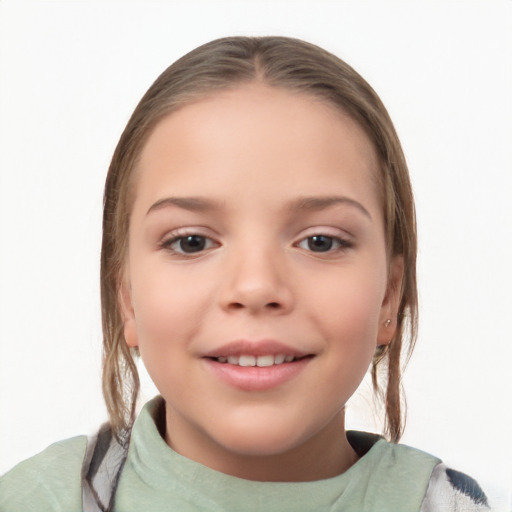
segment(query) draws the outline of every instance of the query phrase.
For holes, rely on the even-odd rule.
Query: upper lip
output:
[[[270,355],[292,355],[297,358],[306,356],[311,354],[302,351],[298,349],[277,341],[269,339],[263,339],[259,340],[235,340],[212,350],[204,354],[203,357],[212,358],[247,355],[259,356]]]

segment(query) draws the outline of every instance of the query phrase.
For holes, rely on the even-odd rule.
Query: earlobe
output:
[[[386,294],[383,301],[380,314],[377,341],[377,346],[385,345],[389,345],[396,332],[398,312],[402,294],[402,286],[404,271],[404,261],[402,255],[394,256],[390,264]]]
[[[123,331],[125,340],[128,346],[133,348],[138,347],[138,337],[137,328],[135,320],[135,316],[131,296],[130,284],[124,279],[119,291],[119,303],[120,311],[123,321]]]

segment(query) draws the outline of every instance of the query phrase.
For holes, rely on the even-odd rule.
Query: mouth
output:
[[[244,367],[270,367],[298,361],[306,357],[312,357],[313,355],[291,346],[271,339],[261,339],[256,341],[240,339],[226,344],[207,353],[202,356],[222,364],[227,364]]]
[[[272,355],[271,353],[267,355],[242,355],[238,356],[234,355],[228,356],[211,357],[210,359],[219,363],[233,365],[243,367],[268,367],[286,364],[295,362],[305,358],[314,357],[311,355],[301,356],[281,354]]]
[[[218,348],[201,356],[214,375],[230,386],[245,391],[266,391],[277,388],[296,378],[309,366],[309,362],[314,358],[315,354],[308,353],[273,340],[262,340],[256,341],[238,340]]]

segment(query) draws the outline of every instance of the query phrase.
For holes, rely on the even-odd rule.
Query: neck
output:
[[[205,440],[203,433],[187,431],[185,437],[178,421],[166,415],[166,441],[177,453],[217,471],[236,477],[255,481],[278,482],[299,482],[320,480],[336,476],[346,471],[357,461],[357,455],[347,440],[344,427],[344,411],[340,411],[322,430],[303,443],[284,452],[261,455],[248,454],[233,452],[211,439]]]

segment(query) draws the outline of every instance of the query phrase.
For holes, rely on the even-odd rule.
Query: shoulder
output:
[[[465,474],[449,468],[444,464],[440,463],[434,468],[425,497],[422,504],[421,512],[488,512],[490,509],[486,495],[475,480]]]
[[[485,494],[475,480],[465,474],[447,467],[440,459],[420,450],[405,445],[389,443],[377,435],[357,432],[351,432],[346,434],[350,443],[360,457],[367,454],[371,457],[372,483],[377,490],[375,494],[375,503],[384,496],[396,505],[393,510],[420,510],[420,512],[489,512],[490,508]]]
[[[390,474],[396,474],[398,480],[413,480],[417,481],[421,476],[421,480],[425,485],[425,490],[428,483],[434,467],[442,461],[438,458],[428,453],[406,445],[392,443],[385,440],[382,436],[365,432],[351,431],[347,431],[347,438],[352,447],[360,458],[364,457],[372,459],[372,469],[380,469],[380,473],[387,479]],[[373,468],[374,464],[378,464],[379,468]]]
[[[377,510],[418,511],[425,496],[432,473],[436,465],[441,462],[438,458],[420,450],[404,445],[388,442],[380,436],[372,434],[357,432],[352,432],[346,436],[350,443],[360,458],[360,469],[364,474],[363,478],[358,478],[359,485],[364,482],[361,487],[363,495],[362,503],[371,503]]]
[[[87,443],[87,439],[84,435],[55,443],[40,453],[20,463],[0,478],[0,511],[5,512],[13,512],[21,510],[25,512],[36,511],[62,511],[71,512],[81,510],[81,467]]]

